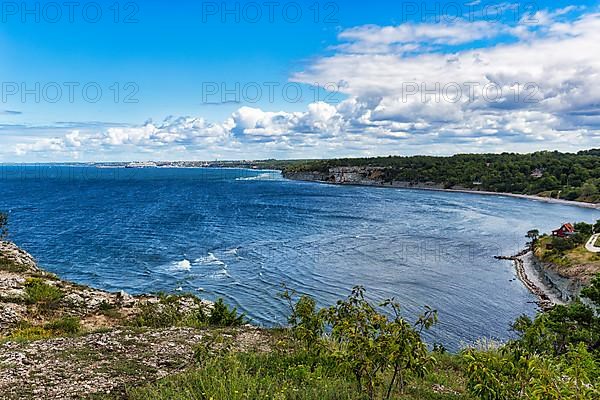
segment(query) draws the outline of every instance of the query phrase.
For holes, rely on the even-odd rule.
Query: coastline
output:
[[[529,247],[513,256],[496,256],[495,258],[499,260],[505,260],[512,261],[515,269],[516,275],[526,289],[527,289],[539,299],[536,302],[542,311],[546,311],[558,304],[565,304],[561,299],[559,294],[555,293],[550,285],[545,283],[539,273],[534,270],[531,259],[533,252]]]
[[[516,267],[519,272],[519,279],[523,279],[527,281],[526,287],[533,286],[534,290],[529,289],[533,294],[538,295],[539,300],[544,300],[553,306],[556,305],[566,305],[568,302],[563,299],[563,294],[554,287],[551,286],[544,281],[544,278],[535,267],[533,258],[535,257],[532,251],[530,251],[515,260]],[[541,297],[538,293],[542,294]]]
[[[600,210],[600,203],[589,203],[576,201],[572,201],[561,199],[557,199],[533,195],[517,194],[513,193],[497,192],[455,189],[422,189],[425,190],[437,190],[447,192],[453,192],[486,195],[490,196],[492,195],[517,198],[554,204],[558,204],[574,206],[585,208]]]
[[[536,302],[542,311],[547,311],[556,305],[564,305],[568,303],[562,298],[566,295],[559,291],[556,285],[551,282],[548,282],[548,278],[542,275],[541,271],[537,270],[534,265],[534,255],[532,249],[529,247],[514,256],[496,256],[495,258],[501,260],[508,260],[512,261],[514,266],[517,277],[526,288],[539,299]]]
[[[375,181],[337,182],[315,179],[294,178],[292,174],[287,174],[281,170],[283,178],[294,181],[301,181],[332,185],[347,186],[373,187],[380,188],[405,189],[422,190],[443,192],[458,193],[475,194],[489,196],[496,196],[509,197],[555,204],[567,205],[591,209],[600,210],[600,203],[590,203],[551,198],[534,195],[501,192],[483,191],[461,188],[452,188],[448,189],[440,187],[437,187],[433,184],[412,184],[408,182],[393,182],[390,184],[382,184]]]

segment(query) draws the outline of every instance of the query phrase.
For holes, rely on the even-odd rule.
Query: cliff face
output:
[[[284,172],[283,176],[289,179],[309,181],[315,181],[339,184],[374,185],[382,185],[386,183],[386,169],[375,167],[338,167],[329,169],[328,173],[315,171],[309,172]]]
[[[570,302],[579,297],[581,290],[585,285],[583,281],[575,276],[568,277],[559,273],[560,268],[553,264],[542,261],[538,258],[533,253],[529,259],[532,267],[539,276],[541,281],[557,295],[563,302]]]
[[[335,184],[375,186],[386,186],[400,188],[412,188],[441,189],[445,188],[444,185],[432,182],[416,182],[396,181],[391,178],[389,169],[380,167],[338,167],[334,168],[330,168],[328,172],[312,171],[295,172],[283,171],[283,176],[287,179],[306,181],[314,181]],[[457,186],[456,189],[462,189]]]

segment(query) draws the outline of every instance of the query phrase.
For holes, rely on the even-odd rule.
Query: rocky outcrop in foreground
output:
[[[149,383],[192,366],[194,362],[194,351],[199,345],[209,349],[226,341],[234,351],[267,351],[271,344],[271,336],[268,332],[252,326],[222,328],[185,325],[186,318],[199,315],[200,310],[210,313],[214,304],[189,296],[131,296],[125,293],[111,293],[65,281],[39,268],[33,258],[12,243],[0,242],[0,399],[62,399],[99,398],[121,399],[127,387]],[[157,325],[166,327],[147,327]]]
[[[160,302],[159,296],[131,296],[124,292],[112,293],[61,280],[54,275],[39,268],[32,256],[8,242],[0,242],[0,334],[8,334],[25,323],[36,326],[54,319],[66,317],[76,317],[80,319],[84,329],[90,330],[114,326],[138,314],[143,306]],[[32,299],[28,289],[34,284],[43,289],[56,288],[57,298],[51,301],[43,298]],[[194,311],[202,306],[211,307],[210,302],[197,302],[185,297],[180,297],[178,308],[183,313]],[[38,296],[44,296],[43,292]]]
[[[270,346],[268,336],[257,328],[245,327],[218,330],[212,329],[173,328],[148,330],[144,331],[121,329],[69,338],[59,338],[29,342],[7,342],[0,346],[0,398],[17,400],[28,399],[79,399],[102,395],[116,399],[123,398],[126,387],[148,383],[183,370],[194,364],[194,350],[198,345],[211,342],[217,335],[230,339],[234,346],[233,351],[260,351]]]

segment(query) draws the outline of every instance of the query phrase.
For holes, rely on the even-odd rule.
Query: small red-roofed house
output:
[[[570,223],[565,223],[559,229],[555,230],[552,232],[553,236],[558,237],[564,238],[572,235],[576,233],[574,226]]]

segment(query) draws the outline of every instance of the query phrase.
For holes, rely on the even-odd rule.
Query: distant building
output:
[[[565,223],[558,229],[553,231],[552,234],[553,236],[558,237],[564,238],[572,235],[576,233],[574,226],[570,223]]]
[[[132,162],[128,164],[127,163],[126,168],[156,168],[158,165],[154,162]]]
[[[542,169],[536,169],[531,173],[531,177],[536,178],[542,178],[543,176],[544,170]]]

